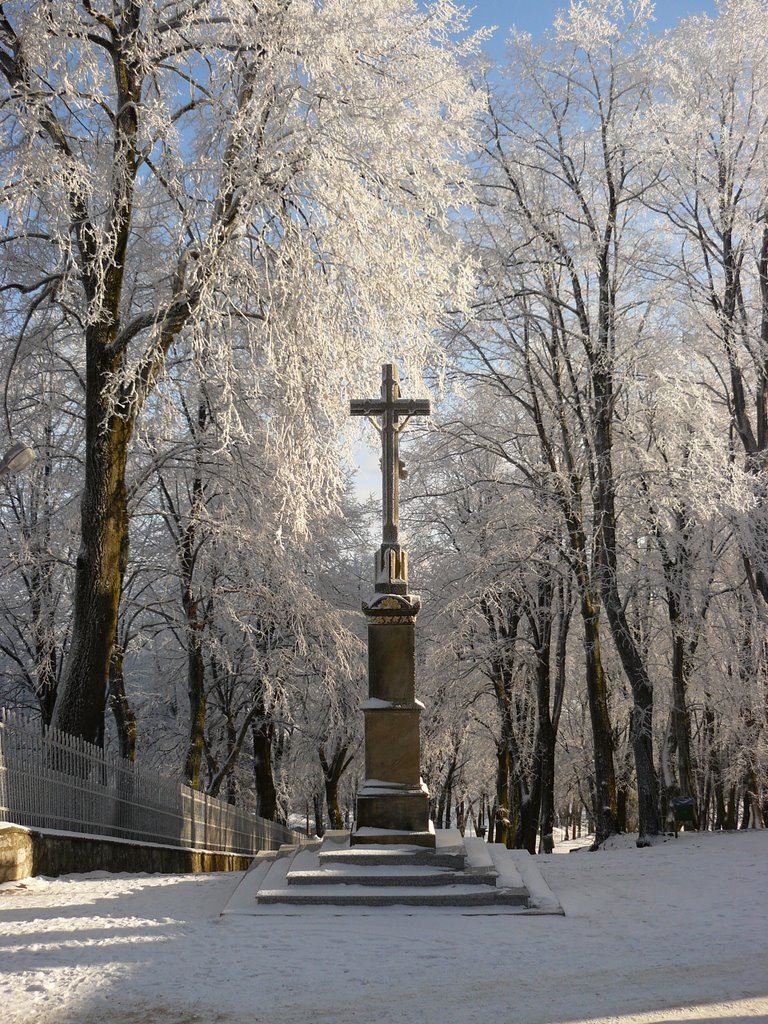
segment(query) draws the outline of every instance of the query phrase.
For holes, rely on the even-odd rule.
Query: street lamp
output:
[[[17,442],[4,454],[0,460],[0,477],[21,471],[34,461],[36,457],[35,451],[29,446],[22,442]]]

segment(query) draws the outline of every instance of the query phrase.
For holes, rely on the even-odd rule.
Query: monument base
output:
[[[358,793],[356,805],[356,827],[351,836],[351,845],[404,844],[434,848],[435,842],[434,826],[429,818],[429,794],[425,785],[415,786],[399,785],[368,780]]]
[[[384,831],[372,827],[356,829],[350,835],[350,846],[354,847],[393,846],[415,846],[431,851],[435,849],[435,834],[434,829],[424,832],[417,832],[390,830]]]

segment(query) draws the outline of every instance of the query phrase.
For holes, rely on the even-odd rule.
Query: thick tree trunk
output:
[[[543,730],[540,726],[539,735],[540,778],[541,782],[540,787],[541,795],[539,813],[539,828],[541,836],[552,834],[554,825],[554,797],[556,736],[550,724],[549,728],[545,725]]]
[[[233,806],[237,804],[238,789],[237,778],[234,771],[234,763],[226,772],[226,784],[227,802]],[[227,753],[227,760],[229,761],[234,753],[238,743],[237,731],[233,719],[228,715],[226,723]]]
[[[612,497],[605,512],[603,524],[603,579],[602,588],[606,612],[614,642],[632,691],[633,703],[630,715],[630,740],[634,754],[637,789],[639,824],[638,845],[645,845],[648,837],[660,832],[658,812],[658,786],[653,757],[653,689],[642,657],[635,642],[616,585],[615,538],[612,521]]]
[[[81,545],[76,560],[72,633],[63,681],[53,718],[55,727],[98,745],[103,745],[106,698],[122,583],[121,556],[127,543],[128,519],[125,468],[128,444],[132,431],[132,420],[122,419],[110,410],[104,390],[105,376],[114,368],[104,360],[104,345],[107,340],[94,328],[87,331],[86,440],[85,471],[81,504]]]
[[[642,685],[638,682],[630,719],[630,736],[634,753],[637,784],[639,827],[638,845],[644,845],[647,841],[646,837],[659,834],[660,829],[658,815],[658,788],[653,758],[652,733],[653,691],[645,679]]]
[[[238,739],[237,730],[231,714],[228,714],[226,718],[226,758],[227,762],[231,761],[238,745]],[[227,802],[234,806],[237,802],[238,789],[237,780],[234,770],[234,763],[225,771]]]
[[[745,772],[744,783],[744,810],[742,820],[742,829],[750,828],[763,829],[765,825],[760,798],[760,787],[754,766],[750,765]]]
[[[554,809],[554,784],[556,732],[550,707],[551,687],[551,657],[553,622],[553,602],[554,588],[550,579],[541,578],[539,583],[536,620],[532,623],[536,644],[536,674],[537,732],[531,785],[530,814],[524,824],[524,847],[531,853],[536,853],[537,829],[543,836],[552,834]],[[559,698],[556,685],[556,711]],[[565,612],[561,607],[561,617]]]
[[[457,756],[451,755],[443,778],[439,784],[439,792],[437,802],[435,823],[436,828],[451,828],[451,812],[453,788],[453,782],[458,762]]]
[[[667,610],[672,636],[672,682],[670,724],[667,734],[667,749],[664,754],[674,753],[676,757],[676,784],[679,795],[694,798],[694,827],[698,829],[699,809],[693,764],[690,715],[688,708],[687,684],[690,671],[690,663],[698,643],[698,637],[685,637],[681,604],[690,574],[690,555],[688,543],[690,531],[688,515],[683,507],[675,511],[675,527],[681,541],[671,553],[658,530],[657,533],[662,559],[665,582]],[[665,777],[672,774],[671,758],[663,766],[665,773],[661,806],[662,818],[667,814],[666,802],[675,785],[675,780]]]
[[[602,664],[599,625],[599,610],[589,596],[582,596],[581,607],[584,635],[587,692],[592,727],[595,774],[595,843],[596,847],[618,831],[617,812],[617,792],[615,770],[613,733],[609,716],[607,687]]]
[[[536,753],[530,779],[531,783],[530,790],[521,802],[519,828],[515,843],[516,848],[526,850],[531,854],[535,854],[539,826],[541,803],[541,762],[538,753]]]
[[[464,799],[457,801],[455,805],[456,825],[462,837],[465,835],[466,827],[466,807]]]
[[[444,793],[444,827],[447,829],[451,828],[451,810],[453,799],[453,786],[457,763],[456,757],[451,757],[446,775]]]
[[[510,766],[510,757],[509,744],[506,736],[503,736],[497,746],[496,802],[494,815],[495,837],[493,841],[507,845],[510,837],[510,788],[509,784]]]
[[[685,650],[683,638],[676,635],[673,644],[672,689],[672,713],[677,759],[678,780],[681,795],[696,799],[696,789],[691,748],[691,727],[687,696],[687,671]],[[696,822],[694,827],[698,828],[698,812],[695,808],[694,813]]]
[[[723,825],[724,830],[729,831],[736,831],[737,827],[737,809],[738,801],[736,784],[729,786],[727,798],[725,802],[725,809]]]
[[[715,806],[715,830],[722,830],[726,829],[726,817],[725,790],[721,779],[719,775],[714,778],[713,782]]]
[[[338,830],[343,829],[344,825],[343,815],[340,806],[338,794],[338,780],[325,778],[325,786],[326,804],[328,811],[329,828]]]
[[[485,596],[481,599],[481,608],[485,617],[493,646],[489,674],[495,693],[500,720],[500,734],[497,746],[496,803],[494,828],[496,842],[510,846],[514,841],[512,794],[510,786],[510,776],[519,764],[519,758],[515,756],[516,744],[514,732],[512,674],[520,615],[511,594],[506,593],[494,602]]]
[[[509,790],[510,805],[508,815],[509,822],[507,840],[508,848],[524,849],[529,846],[531,829],[534,835],[538,826],[538,812],[540,800],[540,790],[538,776],[540,767],[537,761],[535,745],[530,773],[525,772],[518,735],[523,733],[524,727],[523,719],[524,713],[516,701],[513,706],[515,727],[509,729],[509,767],[510,771]]]
[[[541,801],[541,762],[537,733],[529,772],[525,773],[519,744],[516,735],[512,735],[510,767],[511,772],[510,787],[511,804],[509,817],[511,824],[507,844],[517,849],[526,849],[531,853],[535,853],[536,839],[538,830]],[[518,727],[522,732],[521,714],[517,713]]]
[[[322,837],[325,833],[325,825],[323,815],[323,799],[321,793],[313,793],[313,807],[315,823],[315,833],[318,837]]]
[[[344,828],[344,821],[339,800],[339,785],[344,772],[351,762],[352,756],[348,754],[349,749],[348,744],[337,742],[331,756],[327,756],[322,744],[317,751],[323,773],[327,808],[330,827],[339,830]]]
[[[274,730],[274,725],[261,719],[252,723],[251,730],[253,749],[254,776],[256,795],[257,814],[268,820],[279,821],[277,791],[274,779],[272,760],[272,742]]]
[[[725,792],[720,761],[716,744],[717,726],[715,711],[705,699],[704,710],[704,741],[707,746],[707,765],[710,787],[714,804],[714,830],[721,830],[726,828],[726,820],[727,816],[725,798]]]
[[[591,579],[587,549],[587,539],[580,519],[570,502],[565,502],[564,507],[566,526],[575,562],[574,577],[579,597],[585,659],[585,678],[593,741],[594,787],[593,798],[595,818],[595,849],[611,835],[618,831],[617,812],[617,797],[613,732],[609,716],[607,683],[603,668],[600,631],[600,596]]]
[[[109,677],[109,705],[116,723],[120,756],[133,762],[136,756],[137,728],[136,717],[128,701],[125,684],[124,669],[124,645],[120,640],[116,631],[113,646]],[[119,559],[120,589],[118,604],[122,598],[122,587],[128,567],[129,545],[129,534],[126,528],[122,541]]]
[[[508,820],[506,844],[508,848],[522,848],[523,835],[522,829],[523,804],[525,795],[520,783],[521,779],[513,778],[510,785],[510,807],[506,816]]]

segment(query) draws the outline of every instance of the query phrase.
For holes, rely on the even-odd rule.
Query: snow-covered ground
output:
[[[654,1021],[768,1021],[768,835],[768,831],[731,834],[682,834],[650,849],[638,850],[623,839],[612,850],[537,858],[543,874],[563,906],[566,916],[486,916],[446,910],[381,909],[337,917],[332,910],[285,917],[219,917],[241,875],[151,876],[88,874],[52,880],[39,878],[0,886],[0,1021],[4,1024],[283,1024],[475,1024],[523,1024],[612,1021],[616,1024],[649,1024]]]

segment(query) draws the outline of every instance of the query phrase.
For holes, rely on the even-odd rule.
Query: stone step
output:
[[[463,854],[436,853],[436,852],[414,847],[352,847],[348,850],[328,851],[321,850],[319,854],[320,864],[333,864],[379,866],[391,865],[408,866],[424,866],[457,870],[462,870],[465,862]]]
[[[435,832],[428,831],[418,832],[379,828],[369,826],[355,829],[352,835],[351,847],[374,845],[378,846],[405,845],[423,849],[433,852],[435,848]]]
[[[329,888],[323,886],[297,887],[276,890],[260,889],[256,902],[262,905],[283,905],[300,906],[304,905],[359,906],[383,907],[388,906],[409,906],[484,907],[497,905],[527,907],[527,891],[501,890],[495,888],[462,885],[408,890],[401,888],[372,888],[365,890],[350,885],[341,885]]]
[[[357,864],[336,865],[332,862],[316,870],[305,870],[289,871],[286,877],[288,885],[359,885],[369,887],[430,887],[450,885],[483,885],[492,887],[496,885],[496,873],[486,871],[455,871],[448,868],[443,869],[426,866],[379,866],[379,870],[373,872],[366,866]]]
[[[323,907],[336,907],[335,914],[357,914],[364,908],[403,907],[403,913],[414,913],[410,908],[456,908],[462,914],[563,914],[561,906],[544,881],[533,858],[524,851],[515,851],[468,836],[465,841],[449,832],[438,833],[437,852],[392,848],[369,850],[359,847],[350,852],[348,833],[329,833],[323,842],[283,848],[278,852],[257,857],[223,912],[227,914],[273,915],[323,913]],[[441,869],[434,859],[455,857],[458,848],[465,868],[458,870],[452,865]],[[369,854],[379,858],[384,854],[385,861],[371,866],[364,862]],[[351,853],[352,863],[338,862],[337,857]],[[414,854],[428,863],[412,863]],[[397,862],[404,855],[406,864]]]
[[[350,845],[348,831],[327,832],[319,852],[320,864],[334,863],[348,865],[383,866],[387,865],[424,866],[452,869],[458,871],[463,870],[466,864],[464,843],[458,830],[437,831],[435,845],[433,849],[407,843],[409,834],[399,835],[403,842],[397,843],[391,841],[395,836],[390,834],[387,843],[373,842],[369,844]]]
[[[457,856],[455,843],[443,841],[440,853],[411,848],[402,849],[392,848],[367,850],[361,847],[345,848],[345,837],[334,835],[318,850],[318,846],[307,846],[279,852],[263,878],[256,894],[256,903],[261,906],[315,906],[380,907],[392,906],[421,907],[502,907],[527,908],[527,890],[521,886],[496,888],[497,873],[486,851],[471,850],[472,866],[466,867],[463,853],[460,857],[463,866],[457,871],[452,864],[442,868],[434,863],[441,857],[450,862]],[[366,863],[369,856],[378,861],[372,866]],[[426,859],[426,863],[413,862]]]

